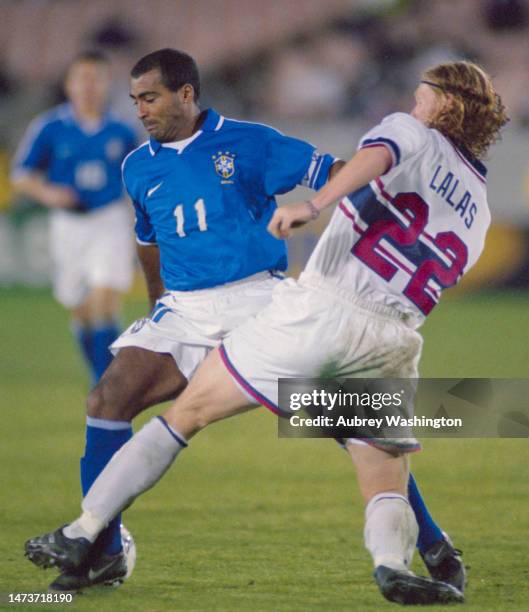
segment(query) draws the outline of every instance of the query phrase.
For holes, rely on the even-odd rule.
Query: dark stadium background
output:
[[[52,574],[37,571],[21,555],[24,540],[76,515],[78,507],[77,463],[82,444],[87,378],[68,331],[66,315],[50,296],[45,212],[29,201],[13,201],[8,178],[10,157],[26,125],[37,112],[61,100],[60,81],[65,67],[78,50],[99,45],[112,55],[115,74],[114,102],[122,114],[135,122],[127,88],[129,68],[142,54],[165,45],[185,49],[197,58],[203,74],[203,106],[213,105],[224,115],[269,123],[339,156],[350,157],[362,132],[391,110],[409,110],[416,78],[423,68],[446,59],[467,58],[479,61],[493,76],[512,119],[501,142],[490,151],[489,196],[494,221],[482,259],[459,289],[447,293],[424,327],[423,376],[529,378],[529,155],[529,5],[527,0],[267,0],[112,0],[4,0],[0,1],[0,399],[3,421],[0,455],[1,515],[0,593],[44,591]],[[116,593],[100,591],[79,598],[74,605],[81,610],[310,610],[381,609],[385,606],[371,580],[369,561],[361,540],[362,508],[346,458],[326,440],[278,440],[275,419],[263,411],[215,426],[200,436],[165,481],[126,514],[138,546],[138,563],[132,579]],[[423,452],[414,458],[414,468],[437,518],[464,551],[470,567],[467,610],[527,610],[527,440],[442,440],[426,440]],[[306,230],[290,242],[292,273],[297,274],[318,236]],[[127,300],[124,318],[127,323],[148,310],[140,277]]]

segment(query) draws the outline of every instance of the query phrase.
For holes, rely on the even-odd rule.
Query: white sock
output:
[[[372,556],[375,568],[381,565],[394,569],[407,570],[411,562],[416,544],[418,533],[418,526],[413,512],[407,499],[401,495],[391,492],[377,494],[372,498],[366,508],[364,538],[366,547]]]
[[[98,535],[107,525],[95,517],[89,512],[83,512],[82,516],[65,527],[64,527],[62,531],[65,536],[69,538],[83,538],[87,539],[91,542],[94,542]]]
[[[162,417],[156,417],[149,422],[116,453],[90,488],[82,503],[83,515],[68,527],[69,533],[82,531],[88,534],[82,536],[92,540],[121,511],[130,505],[136,497],[153,486],[163,475],[174,461],[180,451],[188,445],[185,438],[171,428]]]

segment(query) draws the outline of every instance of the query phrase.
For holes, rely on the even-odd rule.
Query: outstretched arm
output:
[[[372,147],[359,150],[350,161],[319,190],[310,201],[296,203],[278,208],[275,212],[268,226],[268,231],[278,239],[282,239],[290,237],[292,233],[292,229],[306,222],[317,218],[320,212],[341,198],[362,187],[375,178],[383,174],[391,167],[392,161],[391,155],[387,149],[382,147]]]
[[[66,186],[52,183],[47,180],[37,173],[30,172],[26,172],[13,180],[13,186],[16,192],[24,195],[49,208],[74,208],[78,203],[78,199],[74,190]]]

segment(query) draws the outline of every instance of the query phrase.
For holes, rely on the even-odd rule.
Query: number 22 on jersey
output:
[[[417,193],[399,193],[392,199],[392,203],[408,222],[403,224],[395,215],[392,219],[381,219],[372,223],[350,251],[369,267],[388,282],[397,274],[398,266],[384,256],[377,250],[382,250],[381,241],[386,239],[399,250],[403,247],[412,247],[418,243],[420,235],[424,234],[429,215],[428,204]],[[428,293],[428,284],[430,280],[437,282],[442,289],[453,286],[462,274],[468,258],[467,246],[451,231],[438,233],[435,237],[428,236],[431,246],[444,255],[448,264],[441,261],[432,248],[429,249],[429,254],[422,257],[403,291],[404,295],[419,308],[422,313],[427,315],[437,303]]]

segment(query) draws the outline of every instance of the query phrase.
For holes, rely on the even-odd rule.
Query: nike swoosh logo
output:
[[[147,198],[149,198],[151,196],[162,186],[163,182],[163,181],[151,188],[147,191]]]
[[[436,561],[440,556],[443,551],[441,549],[436,552],[438,553],[431,553],[431,557],[433,561]]]
[[[88,572],[88,576],[89,580],[94,581],[107,571],[113,564],[115,560],[111,560],[110,562],[101,568],[95,570],[91,568],[90,568]]]

